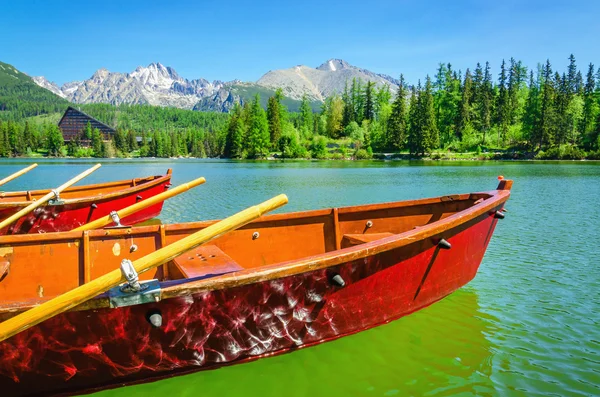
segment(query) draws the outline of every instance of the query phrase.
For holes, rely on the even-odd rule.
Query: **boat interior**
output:
[[[59,194],[62,199],[76,199],[86,197],[101,195],[105,195],[122,191],[126,189],[142,185],[147,184],[158,179],[165,178],[165,176],[150,176],[148,177],[136,178],[125,180],[86,185],[71,186]],[[0,205],[4,204],[26,202],[38,199],[49,193],[52,189],[43,189],[39,190],[34,190],[10,192],[0,192]],[[171,175],[171,170],[170,168],[165,175]]]
[[[145,280],[156,278],[160,281],[208,278],[247,269],[252,269],[300,259],[356,246],[406,232],[441,220],[493,197],[493,192],[445,196],[418,200],[268,215],[179,256],[164,265],[140,275],[140,279]],[[215,222],[205,221],[191,223],[103,229],[84,232],[70,232],[7,236],[0,237],[0,299],[5,309],[25,306],[54,297],[119,268],[122,259],[136,260]]]

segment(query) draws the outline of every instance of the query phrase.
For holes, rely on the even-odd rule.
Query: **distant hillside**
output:
[[[194,108],[194,110],[203,111],[209,111],[228,112],[237,103],[243,104],[252,100],[256,94],[260,94],[261,104],[266,109],[268,98],[275,94],[275,89],[266,87],[253,83],[241,83],[227,84],[220,89],[217,93],[209,97],[203,98]],[[301,103],[299,100],[284,97],[282,103],[289,111],[294,112],[298,111]],[[314,101],[311,97],[311,106],[315,112],[320,110],[322,103],[318,101]]]
[[[67,101],[35,83],[30,77],[19,71],[11,65],[0,62],[0,119],[9,120],[19,120],[23,118],[38,115],[64,111],[69,103]]]
[[[383,74],[378,74],[365,69],[354,66],[341,59],[331,59],[316,68],[300,65],[290,68],[270,71],[261,77],[256,83],[262,86],[272,88],[282,88],[284,96],[295,99],[301,99],[304,94],[316,101],[322,101],[333,94],[342,94],[347,83],[349,86],[354,78],[363,82],[372,81],[378,86],[388,85],[394,93],[397,88],[398,81],[391,77]]]

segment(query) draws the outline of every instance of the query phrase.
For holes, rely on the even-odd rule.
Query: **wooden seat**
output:
[[[342,240],[342,247],[344,248],[353,246],[374,241],[384,238],[389,237],[395,234],[388,232],[383,233],[358,234],[344,234]]]
[[[206,278],[241,270],[244,268],[236,262],[215,245],[207,245],[205,246],[200,246],[177,257],[173,261],[177,268],[185,278],[193,278],[202,277]]]

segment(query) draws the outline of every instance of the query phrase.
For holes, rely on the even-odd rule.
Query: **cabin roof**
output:
[[[114,133],[115,129],[102,122],[82,111],[71,106],[69,106],[66,110],[65,112],[58,123],[59,127],[60,126],[64,119],[66,117],[70,110],[71,110],[84,116],[92,121],[94,121],[104,127],[108,133],[109,132]]]

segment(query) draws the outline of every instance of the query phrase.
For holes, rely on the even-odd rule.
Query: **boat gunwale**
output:
[[[462,225],[487,213],[492,216],[491,210],[506,202],[510,196],[511,180],[505,180],[508,186],[491,191],[456,195],[447,195],[430,198],[344,207],[337,208],[342,214],[345,209],[349,213],[362,212],[353,208],[362,207],[364,211],[389,208],[393,205],[397,208],[443,202],[444,197],[461,197],[465,200],[476,198],[484,198],[481,202],[447,217],[414,229],[367,243],[288,261],[280,262],[258,268],[252,268],[205,279],[195,280],[191,279],[167,280],[161,282],[161,300],[191,295],[202,292],[214,291],[267,281],[331,267],[347,262],[362,259],[427,239]],[[160,231],[160,226],[152,226],[132,227],[127,229],[97,230],[82,232],[58,232],[39,235],[26,235],[0,236],[0,247],[7,244],[21,242],[75,240],[82,238],[83,233],[88,233],[90,238],[126,235],[131,235],[134,229],[136,235],[154,233]],[[330,215],[336,208],[323,209],[262,216],[248,225],[256,226],[256,224],[284,219],[296,219]],[[0,314],[15,314],[40,304],[50,299],[34,299],[17,302],[11,302],[10,306],[0,306]],[[90,310],[110,307],[107,293],[104,293],[68,311],[77,311]],[[165,230],[174,232],[207,226],[217,221],[198,221],[185,223],[168,225]]]
[[[457,227],[481,216],[507,201],[510,195],[510,190],[494,190],[477,194],[489,194],[488,198],[470,208],[458,212],[448,217],[414,229],[367,243],[354,246],[299,259],[281,262],[258,268],[253,268],[225,274],[207,279],[196,280],[182,279],[176,284],[162,281],[161,299],[166,299],[190,295],[198,293],[236,287],[254,283],[274,280],[279,278],[292,276],[311,271],[319,270],[379,254],[430,238]]]
[[[107,199],[113,199],[119,197],[126,196],[145,189],[156,186],[171,179],[172,174],[168,173],[164,175],[160,175],[136,178],[114,182],[76,186],[74,188],[66,189],[65,192],[82,191],[106,187],[125,185],[131,185],[132,181],[136,181],[136,185],[104,194],[101,193],[90,196],[85,196],[77,198],[61,198],[61,205],[79,204],[91,201],[103,201]],[[2,202],[0,199],[0,210],[9,209],[13,207],[25,207],[35,201],[8,201]],[[35,191],[28,191],[32,194],[46,194],[51,191],[49,188]],[[3,196],[10,197],[17,194],[26,196],[27,191],[9,192],[0,193],[0,195],[8,193],[12,196]]]

